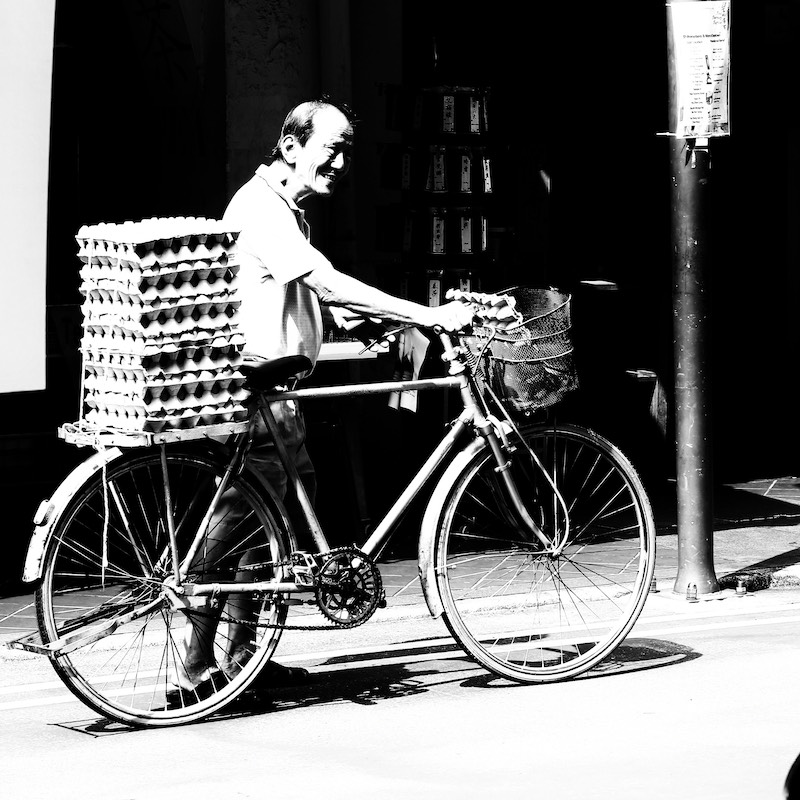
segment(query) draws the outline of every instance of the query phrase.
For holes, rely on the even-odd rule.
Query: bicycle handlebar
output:
[[[456,300],[472,307],[473,312],[473,322],[483,326],[504,329],[518,325],[523,321],[522,315],[516,310],[516,299],[507,293],[489,294],[452,289],[448,289],[445,296],[450,300]],[[406,324],[386,331],[363,348],[361,353],[376,347],[382,340],[390,343],[395,340],[397,334],[415,325]],[[439,325],[435,325],[430,330],[441,339],[447,353],[452,347],[451,335],[463,335],[468,332],[469,327],[450,334]]]

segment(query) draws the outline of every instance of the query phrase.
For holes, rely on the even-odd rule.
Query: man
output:
[[[322,100],[303,102],[288,113],[277,143],[267,160],[233,197],[222,219],[241,232],[238,241],[240,265],[238,294],[242,299],[238,321],[246,340],[245,360],[253,362],[302,353],[315,363],[322,343],[323,326],[320,304],[326,304],[340,320],[340,306],[362,316],[363,322],[352,330],[366,338],[373,318],[456,331],[469,323],[472,314],[458,301],[434,308],[394,297],[339,271],[310,243],[310,229],[298,204],[310,196],[330,196],[349,169],[353,144],[353,116],[345,107]],[[302,442],[304,435],[301,418],[291,402],[276,410],[277,417],[301,475],[308,476],[312,473]],[[285,477],[273,458],[262,459],[258,449],[250,454],[281,494],[285,487]]]
[[[223,217],[231,230],[239,230],[238,247],[240,267],[237,290],[241,303],[237,324],[246,337],[245,362],[256,363],[288,355],[303,354],[314,364],[321,348],[323,329],[321,304],[328,305],[338,318],[343,307],[364,320],[352,330],[368,339],[368,323],[377,319],[456,331],[470,323],[473,313],[460,301],[433,308],[392,296],[335,269],[328,259],[310,243],[310,230],[299,204],[310,196],[329,196],[350,167],[355,121],[348,109],[325,100],[303,102],[288,113],[274,149],[252,178],[235,193]],[[273,412],[309,496],[314,499],[314,470],[305,448],[305,430],[301,413],[293,401],[273,403]],[[180,685],[187,690],[207,680],[210,668],[209,623],[190,624],[186,645],[185,675],[180,676]],[[286,491],[287,478],[266,432],[260,429],[248,455],[249,463],[264,474],[281,497]],[[231,674],[246,661],[248,641],[231,641],[225,671]],[[308,673],[276,666],[266,672],[266,681],[302,681]]]

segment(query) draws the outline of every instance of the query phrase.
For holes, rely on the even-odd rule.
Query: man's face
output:
[[[352,154],[353,130],[347,119],[338,109],[329,108],[317,112],[314,118],[313,132],[304,146],[296,144],[293,150],[294,156],[295,178],[305,185],[307,190],[306,194],[330,195],[339,179],[345,175],[349,168]]]

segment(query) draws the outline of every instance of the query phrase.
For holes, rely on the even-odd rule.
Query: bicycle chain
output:
[[[357,627],[368,620],[365,619],[350,623],[333,620],[326,616],[318,607],[319,613],[326,621],[322,624],[310,625],[258,622],[241,620],[222,614],[218,617],[214,614],[194,609],[182,609],[185,614],[213,619],[222,622],[247,625],[256,628],[263,628],[287,630],[320,631],[329,631],[339,629],[348,629]],[[294,566],[290,558],[275,562],[262,562],[252,565],[248,565],[247,569],[254,570],[269,567],[273,569]],[[343,551],[350,548],[339,548]]]
[[[265,628],[289,630],[333,630],[348,627],[329,621],[325,624],[310,625],[266,623],[239,619],[222,614],[218,617],[214,614],[194,609],[190,609],[182,608],[181,611],[188,616],[201,617],[212,619],[218,622],[232,623],[236,624],[245,625],[255,628]]]

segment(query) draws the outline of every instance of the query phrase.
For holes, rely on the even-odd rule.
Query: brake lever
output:
[[[403,326],[386,331],[379,337],[373,340],[357,353],[360,355],[370,350],[381,341],[415,326],[408,324]]]

